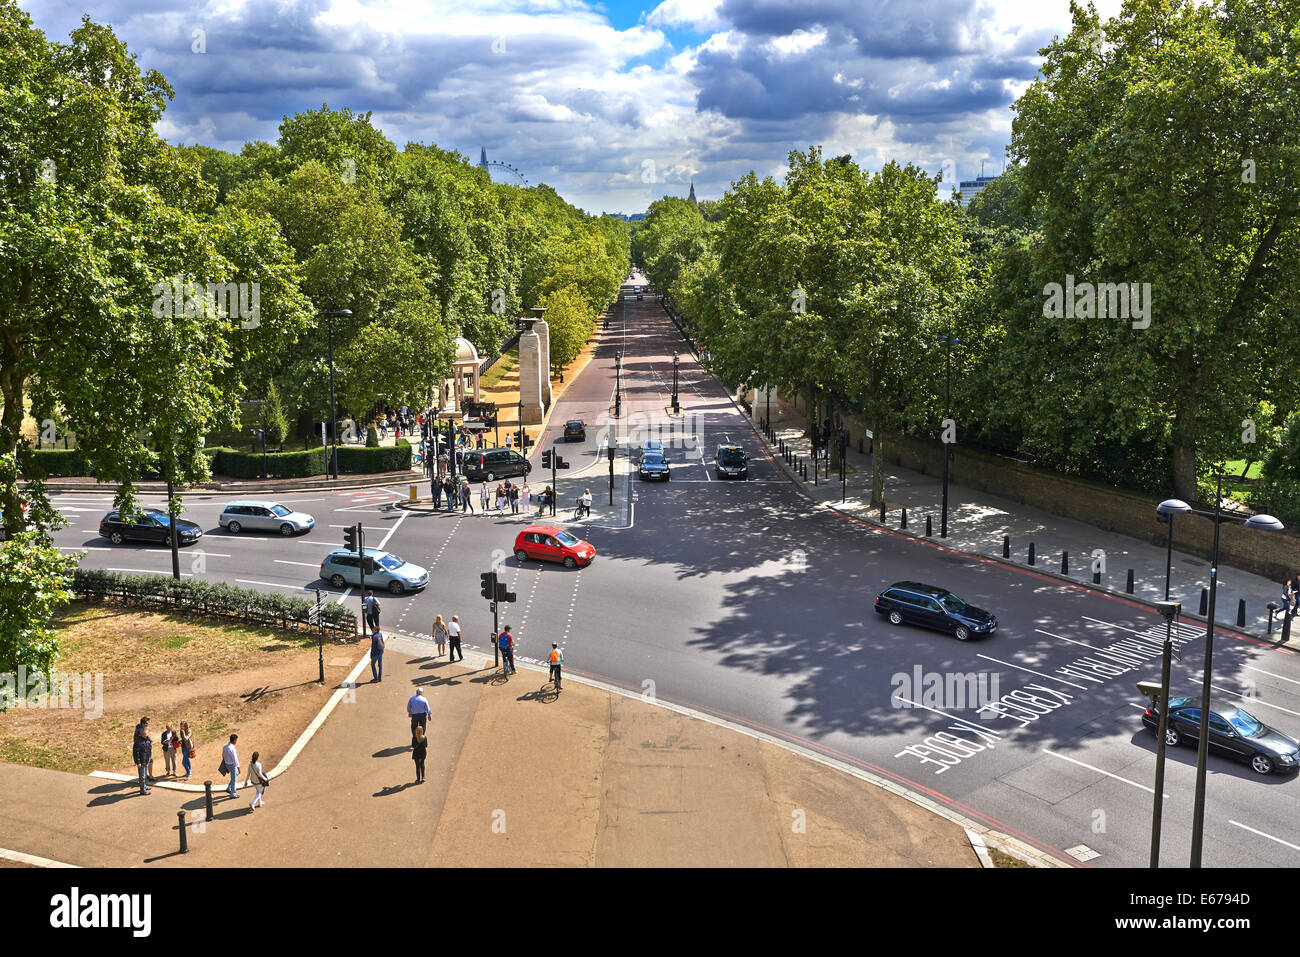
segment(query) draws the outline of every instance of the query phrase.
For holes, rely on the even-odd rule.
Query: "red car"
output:
[[[515,556],[521,562],[530,558],[552,561],[562,561],[567,568],[589,565],[596,555],[596,549],[589,543],[577,538],[559,527],[543,525],[534,525],[526,528],[518,534],[515,543]]]

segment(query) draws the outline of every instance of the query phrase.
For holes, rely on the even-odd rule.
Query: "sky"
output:
[[[819,145],[827,157],[846,153],[872,171],[892,159],[943,174],[942,196],[954,181],[1001,171],[1011,131],[1012,104],[1036,76],[1040,49],[1070,30],[1069,0],[604,0],[140,0],[20,0],[20,5],[51,39],[64,40],[84,15],[113,27],[144,67],[160,69],[177,93],[156,130],[170,142],[237,150],[253,139],[275,142],[282,117],[326,104],[365,113],[399,147],[418,141],[509,164],[533,185],[543,181],[587,212],[640,212],[661,195],[686,195],[693,180],[698,199],[717,199],[744,173],[781,177],[790,151]],[[1093,0],[1103,18],[1118,14],[1121,0]],[[497,168],[495,177],[515,182],[511,173]]]

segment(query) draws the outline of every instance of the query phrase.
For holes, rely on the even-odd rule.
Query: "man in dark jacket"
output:
[[[148,776],[148,770],[152,757],[152,740],[148,729],[149,721],[148,717],[142,717],[134,732],[133,749],[133,760],[136,765],[139,779],[140,795],[149,794],[152,790],[146,785],[153,781]]]

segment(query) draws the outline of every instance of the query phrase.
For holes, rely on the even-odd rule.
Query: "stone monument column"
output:
[[[519,385],[521,400],[522,425],[541,424],[544,416],[543,383],[548,382],[542,357],[543,348],[542,341],[536,332],[529,329],[521,334],[518,345],[519,353]]]
[[[552,392],[550,378],[550,363],[549,328],[543,317],[546,308],[540,307],[534,307],[530,310],[533,314],[532,330],[539,336],[541,345],[542,388],[541,394],[544,407],[549,409],[552,402]]]

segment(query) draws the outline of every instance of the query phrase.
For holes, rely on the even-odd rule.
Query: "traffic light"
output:
[[[497,585],[495,572],[487,572],[480,575],[482,585],[481,590],[481,596],[486,599],[490,600],[494,600]]]
[[[358,537],[359,525],[353,525],[345,528],[344,532],[345,546],[347,550],[355,552],[358,551]]]
[[[508,591],[506,583],[498,581],[495,586],[495,590],[494,597],[497,602],[512,602],[516,601],[516,594]]]
[[[553,457],[556,455],[552,449],[547,449],[542,452],[542,463],[543,467],[549,469],[553,467]]]
[[[569,465],[567,462],[559,457],[558,453],[555,454],[555,465],[556,469],[568,469]]]

